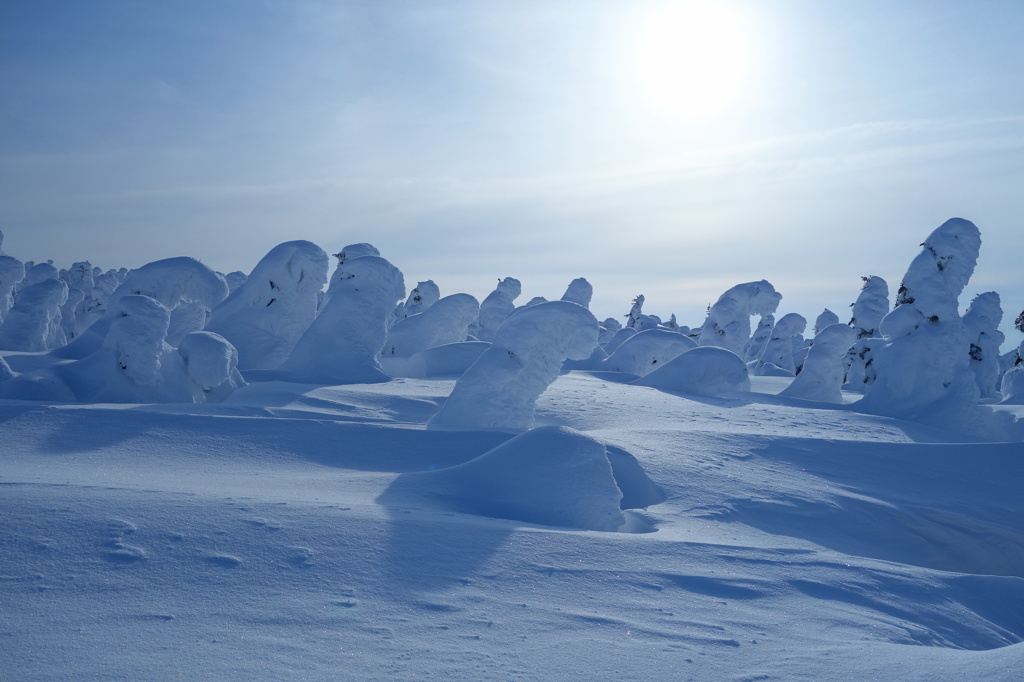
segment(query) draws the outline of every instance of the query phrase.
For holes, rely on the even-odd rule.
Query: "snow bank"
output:
[[[317,316],[318,295],[327,279],[328,256],[320,247],[310,242],[298,240],[284,243],[275,247],[256,265],[248,279],[211,312],[206,330],[219,334],[232,343],[239,352],[239,369],[277,367],[286,359],[298,340]]]
[[[849,325],[836,323],[825,327],[815,336],[813,344],[809,349],[802,369],[791,384],[780,393],[785,396],[839,404],[843,402],[841,389],[846,371],[844,360],[848,349],[855,339],[856,333]]]
[[[642,377],[680,355],[697,347],[697,342],[676,332],[660,329],[649,329],[635,334],[623,341],[608,358],[601,363],[601,369],[617,372],[632,374]]]
[[[663,390],[699,396],[720,396],[724,394],[739,391],[750,391],[751,387],[747,366],[740,357],[731,351],[713,346],[703,346],[688,351],[655,369],[646,376],[633,382],[638,385],[647,386]]]
[[[761,281],[738,284],[722,294],[716,303],[712,306],[702,327],[697,343],[702,346],[715,346],[725,348],[741,356],[751,336],[750,319],[753,315],[764,316],[774,314],[782,297],[768,281]]]
[[[428,427],[475,428],[513,430],[526,430],[532,427],[536,400],[557,376],[565,359],[581,360],[589,357],[597,343],[598,327],[596,319],[587,309],[576,304],[562,301],[552,301],[519,310],[507,319],[495,333],[492,344],[457,382],[441,409],[428,423]]]
[[[543,426],[518,436],[469,462],[442,470],[403,475],[378,501],[385,504],[402,502],[409,496],[427,497],[432,504],[463,513],[545,525],[602,531],[617,531],[627,523],[621,509],[625,494],[618,485],[623,485],[645,505],[661,501],[660,495],[638,465],[630,466],[628,452],[610,461],[609,451],[603,444],[581,433],[559,426]]]
[[[383,351],[384,357],[410,357],[418,352],[435,346],[456,343],[466,340],[470,326],[479,317],[480,305],[474,297],[468,294],[461,293],[448,296],[437,301],[418,314],[402,319],[390,329]]]
[[[388,261],[378,256],[361,256],[347,259],[340,263],[332,279],[332,294],[314,321],[296,343],[291,353],[275,374],[276,378],[303,383],[339,384],[383,382],[391,379],[383,371],[379,358],[387,336],[387,323],[396,303],[406,294],[402,273]]]

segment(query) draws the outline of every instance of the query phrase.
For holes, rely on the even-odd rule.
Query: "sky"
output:
[[[6,252],[24,260],[134,267],[162,258],[189,255],[222,272],[250,270],[276,243],[307,238],[332,253],[353,242],[371,242],[405,274],[407,286],[433,278],[444,295],[466,291],[482,299],[506,275],[523,281],[523,298],[559,298],[570,280],[584,275],[595,287],[592,309],[599,318],[625,316],[635,295],[646,295],[645,312],[699,327],[708,305],[733,284],[767,278],[784,297],[779,309],[813,319],[827,306],[845,319],[866,275],[882,276],[894,291],[927,234],[951,216],[976,222],[984,240],[977,270],[960,303],[991,289],[1002,294],[1007,347],[1021,341],[1011,322],[1024,307],[1024,40],[1024,2],[725,0],[720,2],[588,1],[282,2],[248,0],[43,2],[0,4],[0,223]]]

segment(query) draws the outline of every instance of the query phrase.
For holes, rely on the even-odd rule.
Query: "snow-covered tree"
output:
[[[856,333],[849,325],[834,323],[822,329],[814,338],[814,343],[810,346],[802,370],[789,385],[780,394],[785,396],[838,404],[843,402],[841,391],[846,369],[843,361],[847,350],[855,339]]]
[[[889,311],[888,298],[889,294],[887,281],[877,276],[862,277],[864,283],[856,301],[851,305],[853,312],[849,325],[855,332],[856,340],[849,348],[844,358],[846,369],[845,387],[850,391],[863,392],[865,384],[870,383],[875,378],[874,357],[874,349],[881,345],[877,340],[882,319]]]
[[[317,313],[318,295],[327,280],[328,256],[319,246],[307,241],[298,240],[284,243],[273,248],[255,267],[246,281],[211,312],[205,329],[223,336],[239,351],[239,369],[276,368],[288,357],[298,339],[312,323]]]
[[[556,379],[565,359],[582,360],[589,357],[597,344],[598,328],[597,320],[587,309],[574,303],[562,301],[553,301],[518,310],[503,323],[494,336],[491,345],[457,382],[441,409],[428,423],[428,428],[476,428],[518,431],[532,428],[537,397]]]
[[[332,277],[332,294],[313,322],[297,341],[291,353],[274,375],[286,380],[304,383],[341,384],[383,382],[391,378],[383,372],[379,358],[388,333],[387,325],[390,315],[396,304],[406,294],[403,275],[393,264],[378,256],[349,257],[341,262]]]
[[[0,254],[0,324],[4,320],[8,312],[14,304],[14,298],[13,294],[17,285],[24,279],[25,273],[24,263],[15,258]]]
[[[768,281],[761,281],[738,284],[723,293],[715,304],[711,306],[698,338],[698,344],[704,346],[715,346],[724,348],[742,356],[751,334],[750,318],[754,315],[765,316],[774,314],[782,297]]]
[[[474,329],[475,335],[478,339],[491,342],[497,329],[516,309],[514,302],[521,293],[521,282],[513,277],[507,277],[498,281],[496,289],[487,296],[481,304],[479,318]]]
[[[746,345],[744,350],[743,359],[747,362],[755,362],[759,360],[770,338],[775,325],[775,318],[773,314],[768,314],[760,317],[758,324],[750,340]]]
[[[0,326],[0,348],[9,350],[30,351],[45,351],[64,345],[66,341],[61,323],[61,308],[68,299],[68,286],[61,280],[55,277],[45,279],[23,289],[18,294],[16,303],[8,312]]]
[[[664,390],[694,395],[714,397],[737,391],[748,392],[751,387],[748,368],[742,359],[731,351],[715,346],[695,347],[658,367],[647,375],[633,382],[638,385],[648,386]]]
[[[439,287],[431,280],[427,280],[418,283],[416,287],[411,290],[405,302],[404,308],[403,317],[407,318],[421,313],[427,310],[441,299]]]
[[[480,306],[476,299],[469,294],[459,293],[442,298],[419,314],[401,320],[390,329],[383,353],[384,357],[409,357],[425,349],[446,344],[465,341],[468,335],[470,325],[478,318]]]
[[[886,342],[875,352],[876,379],[865,385],[865,395],[855,408],[861,411],[913,420],[987,437],[996,437],[1000,429],[991,410],[978,405],[980,391],[970,366],[970,339],[958,312],[958,299],[973,273],[981,247],[980,231],[971,221],[953,217],[931,233],[923,244],[922,250],[911,263],[899,289],[896,307],[881,322],[880,331]]]
[[[626,322],[625,327],[633,329],[640,325],[643,314],[642,309],[645,302],[645,296],[640,294],[633,299],[630,311],[626,316]]]
[[[576,303],[586,308],[589,308],[593,293],[593,287],[585,278],[582,277],[572,280],[560,300]]]
[[[840,322],[839,317],[832,311],[827,308],[825,308],[821,314],[819,314],[814,323],[813,332],[815,337],[823,330],[827,327],[836,324]]]
[[[783,375],[795,375],[796,371],[795,356],[795,339],[799,338],[799,345],[802,346],[802,335],[806,327],[806,318],[796,313],[788,313],[778,320],[773,329],[764,351],[756,365],[755,375],[778,375],[780,370]]]
[[[975,297],[963,318],[963,323],[966,329],[969,343],[970,366],[975,376],[982,398],[991,399],[1000,397],[1000,381],[1002,374],[999,359],[999,349],[1005,339],[1004,334],[997,329],[1003,316],[999,295],[995,292],[986,292]]]

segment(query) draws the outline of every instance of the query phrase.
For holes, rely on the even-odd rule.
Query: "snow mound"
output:
[[[443,508],[464,513],[544,525],[603,531],[618,531],[627,524],[621,504],[626,496],[646,506],[662,501],[661,495],[628,453],[618,452],[610,459],[608,449],[601,443],[579,432],[560,426],[543,426],[520,435],[468,462],[447,469],[402,475],[377,502],[397,505],[409,496],[425,498]]]
[[[631,336],[621,343],[600,366],[604,370],[632,374],[642,377],[682,354],[697,348],[697,343],[691,339],[676,332],[662,329],[648,329]]]
[[[392,376],[414,378],[447,377],[459,377],[467,371],[491,345],[487,342],[477,341],[467,341],[463,342],[446,344],[425,349],[408,358],[381,358],[385,371]]]
[[[747,366],[739,356],[729,350],[713,346],[702,346],[686,352],[633,383],[663,390],[693,395],[713,397],[736,391],[750,391],[751,387]]]
[[[558,375],[565,359],[579,360],[588,358],[597,344],[598,326],[596,318],[585,308],[576,304],[562,301],[552,301],[518,310],[496,330],[492,344],[457,382],[442,408],[429,422],[428,427],[504,429],[515,431],[532,428],[536,400]]]

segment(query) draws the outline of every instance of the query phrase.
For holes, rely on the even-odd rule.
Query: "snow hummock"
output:
[[[587,359],[597,345],[598,326],[596,318],[583,306],[563,301],[552,301],[518,310],[496,330],[491,345],[459,379],[440,410],[429,422],[429,427],[495,429],[513,431],[527,430],[533,426],[536,400],[557,376],[564,361]]]
[[[649,329],[634,334],[625,339],[600,365],[601,369],[611,371],[631,374],[642,377],[655,370],[682,354],[697,347],[697,342],[676,332],[662,329]]]
[[[717,397],[728,393],[749,391],[751,387],[747,366],[740,357],[731,351],[714,346],[700,346],[688,351],[652,371],[644,377],[633,382],[638,385],[691,395]]]
[[[411,473],[398,478],[378,501],[386,505],[392,496],[405,501],[411,495],[428,497],[430,505],[463,513],[554,526],[603,531],[617,531],[627,523],[620,506],[624,494],[617,485],[606,447],[592,438],[568,428],[557,426],[541,426],[520,435],[473,460],[453,467],[429,472]]]

